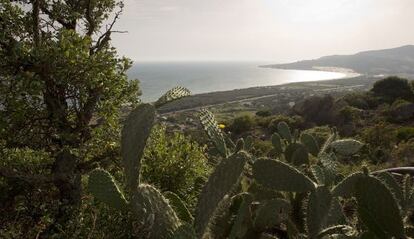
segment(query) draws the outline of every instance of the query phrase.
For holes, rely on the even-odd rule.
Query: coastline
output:
[[[288,83],[277,85],[261,86],[230,90],[224,91],[216,91],[198,94],[193,95],[167,105],[158,111],[163,114],[182,112],[196,110],[203,107],[211,107],[229,104],[245,103],[271,101],[276,102],[280,102],[280,95],[287,95],[290,101],[295,101],[301,98],[317,94],[325,94],[342,92],[359,91],[368,90],[378,78],[373,77],[361,74],[356,72],[351,69],[334,67],[317,67],[307,70],[323,71],[327,72],[340,73],[344,75],[344,77],[325,80],[296,82]]]

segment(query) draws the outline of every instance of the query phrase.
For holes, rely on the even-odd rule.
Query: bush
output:
[[[269,110],[261,110],[257,112],[256,111],[256,116],[262,117],[266,117],[271,116],[271,111]]]
[[[394,145],[396,141],[395,130],[392,126],[383,122],[375,125],[371,127],[367,128],[362,131],[361,136],[364,142],[371,146],[369,147],[372,149],[380,147],[381,148],[387,150],[391,149]]]
[[[286,122],[289,126],[290,128],[299,129],[303,129],[304,121],[304,119],[300,116],[295,116],[291,117],[283,115],[277,115],[271,119],[269,125],[268,123],[268,128],[271,133],[277,132],[277,125],[281,122]]]
[[[403,127],[396,130],[396,136],[399,141],[407,141],[413,138],[414,138],[414,127]]]
[[[195,187],[197,181],[208,176],[209,168],[204,152],[204,148],[186,138],[184,135],[177,133],[171,135],[167,135],[165,127],[161,126],[154,127],[147,146],[145,152],[141,170],[142,174],[142,179],[146,182],[154,185],[162,191],[170,191],[175,193],[181,197],[190,207],[194,206],[198,193]]]
[[[398,165],[410,166],[414,166],[414,140],[410,140],[410,141],[400,143],[392,152],[391,155],[392,153],[393,162],[400,164]]]
[[[344,96],[343,99],[346,102],[351,106],[356,108],[365,110],[370,109],[376,108],[380,103],[378,97],[376,97],[370,92],[365,92],[361,93],[351,93]]]
[[[230,131],[236,134],[240,134],[247,131],[251,130],[255,125],[255,122],[252,116],[246,114],[235,118],[230,125],[229,128]]]
[[[260,140],[256,139],[258,140],[254,140],[253,145],[252,154],[258,157],[262,157],[267,156],[270,151],[271,151],[273,147],[271,142],[270,141],[266,141]]]
[[[373,87],[371,91],[376,95],[381,97],[384,100],[389,103],[391,103],[395,101],[395,100],[399,98],[412,101],[414,97],[413,92],[409,84],[408,80],[401,78],[398,77],[392,76],[376,82]]]
[[[302,116],[306,121],[314,123],[318,125],[324,125],[333,123],[335,119],[334,120],[335,99],[330,95],[323,96],[315,96],[307,98],[303,101],[297,104],[293,108],[293,112],[298,115]]]
[[[305,130],[304,133],[306,133],[312,135],[316,140],[319,146],[322,146],[331,134],[332,133],[330,128],[327,126],[317,126],[319,127],[314,127],[310,129]]]

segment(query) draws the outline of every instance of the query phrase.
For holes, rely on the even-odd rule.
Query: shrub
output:
[[[344,96],[343,99],[346,102],[351,106],[360,109],[364,109],[364,110],[376,108],[379,104],[380,103],[378,97],[374,96],[371,92],[363,92],[361,93],[351,93]]]
[[[407,100],[413,100],[413,92],[408,82],[408,80],[401,78],[393,76],[392,76],[376,82],[373,87],[371,91],[376,95],[381,97],[381,98],[387,102],[391,103],[395,101],[395,100],[399,98]]]
[[[230,131],[236,134],[239,134],[250,130],[255,126],[255,122],[252,116],[246,114],[235,118],[230,125],[229,128]]]
[[[303,132],[311,135],[315,138],[318,143],[321,147],[331,134],[331,129],[327,126],[317,126],[306,130]]]
[[[391,153],[393,160],[394,158],[393,162],[400,164],[398,165],[410,166],[414,166],[414,140],[408,140],[410,141],[400,143]]]
[[[257,112],[256,111],[256,116],[262,117],[266,117],[271,116],[271,111],[269,110],[261,110]]]
[[[295,116],[291,117],[283,115],[277,115],[271,119],[268,125],[268,129],[269,129],[271,133],[277,132],[277,127],[280,122],[286,122],[290,128],[302,129],[304,124],[304,119],[300,116]]]
[[[334,113],[335,107],[335,99],[330,95],[323,96],[316,96],[310,97],[301,102],[297,104],[293,107],[293,112],[298,115],[302,116],[307,122],[311,122],[320,125],[330,124],[330,123],[334,122],[335,112]]]
[[[393,127],[388,124],[382,122],[370,127],[369,127],[363,130],[361,134],[363,141],[370,145],[371,148],[375,148],[380,147],[383,149],[391,149],[395,143],[396,141],[395,131]]]
[[[258,140],[254,140],[253,144],[253,148],[252,151],[253,155],[260,157],[267,156],[267,155],[271,150],[273,147],[271,142],[269,141]]]
[[[158,126],[153,128],[147,147],[146,147],[141,170],[142,174],[142,179],[146,182],[155,185],[162,191],[170,191],[175,193],[181,197],[190,206],[194,205],[198,192],[195,188],[196,181],[207,176],[209,169],[206,158],[204,154],[204,148],[189,140],[183,135],[178,132],[168,136],[164,126]]]
[[[396,136],[399,141],[407,141],[413,138],[414,138],[414,127],[403,127],[396,130]]]

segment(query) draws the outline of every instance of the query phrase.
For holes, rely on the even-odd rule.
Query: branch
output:
[[[114,32],[112,29],[119,18],[123,10],[123,8],[121,8],[115,15],[113,20],[112,23],[107,26],[107,30],[98,38],[96,45],[91,48],[90,50],[90,54],[92,55],[97,52],[101,50],[110,40],[111,33]]]
[[[33,30],[33,40],[35,45],[38,46],[40,42],[39,31],[39,24],[40,4],[39,0],[33,0],[32,3],[32,12]]]
[[[96,27],[94,19],[93,21],[92,12],[92,1],[90,0],[88,0],[87,4],[86,15],[86,20],[88,23],[89,24],[87,33],[86,34],[87,36],[91,36],[95,31],[95,27]]]

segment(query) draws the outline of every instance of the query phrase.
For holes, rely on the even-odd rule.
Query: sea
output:
[[[128,72],[129,79],[138,79],[140,82],[140,88],[142,92],[141,98],[143,102],[151,102],[156,100],[166,91],[176,86],[182,86],[188,88],[194,94],[239,89],[252,87],[278,85],[295,82],[305,82],[344,78],[346,74],[335,72],[314,71],[302,70],[286,70],[258,67],[261,65],[270,64],[265,62],[136,62]]]

